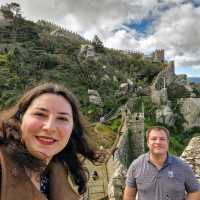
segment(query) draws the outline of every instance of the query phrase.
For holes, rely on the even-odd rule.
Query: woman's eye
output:
[[[70,120],[68,118],[64,117],[58,117],[58,120],[64,121],[68,122]]]
[[[43,113],[34,113],[35,116],[44,117],[45,117],[45,114]]]

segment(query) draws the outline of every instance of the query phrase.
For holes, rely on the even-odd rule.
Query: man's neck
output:
[[[155,155],[150,153],[150,162],[156,166],[157,168],[161,168],[164,164],[167,158],[167,154],[163,155]]]

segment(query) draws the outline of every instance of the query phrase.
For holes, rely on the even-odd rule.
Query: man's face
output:
[[[152,130],[149,134],[149,136],[147,140],[147,144],[150,152],[150,154],[157,156],[165,156],[167,154],[168,150],[169,143],[166,133],[162,130]]]

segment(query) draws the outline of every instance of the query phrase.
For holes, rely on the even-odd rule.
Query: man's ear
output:
[[[146,138],[147,147],[149,148],[149,138]]]

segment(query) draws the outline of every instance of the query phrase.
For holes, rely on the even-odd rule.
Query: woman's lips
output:
[[[45,145],[51,145],[55,143],[57,141],[54,139],[49,137],[43,136],[36,136],[37,141],[42,144]]]

